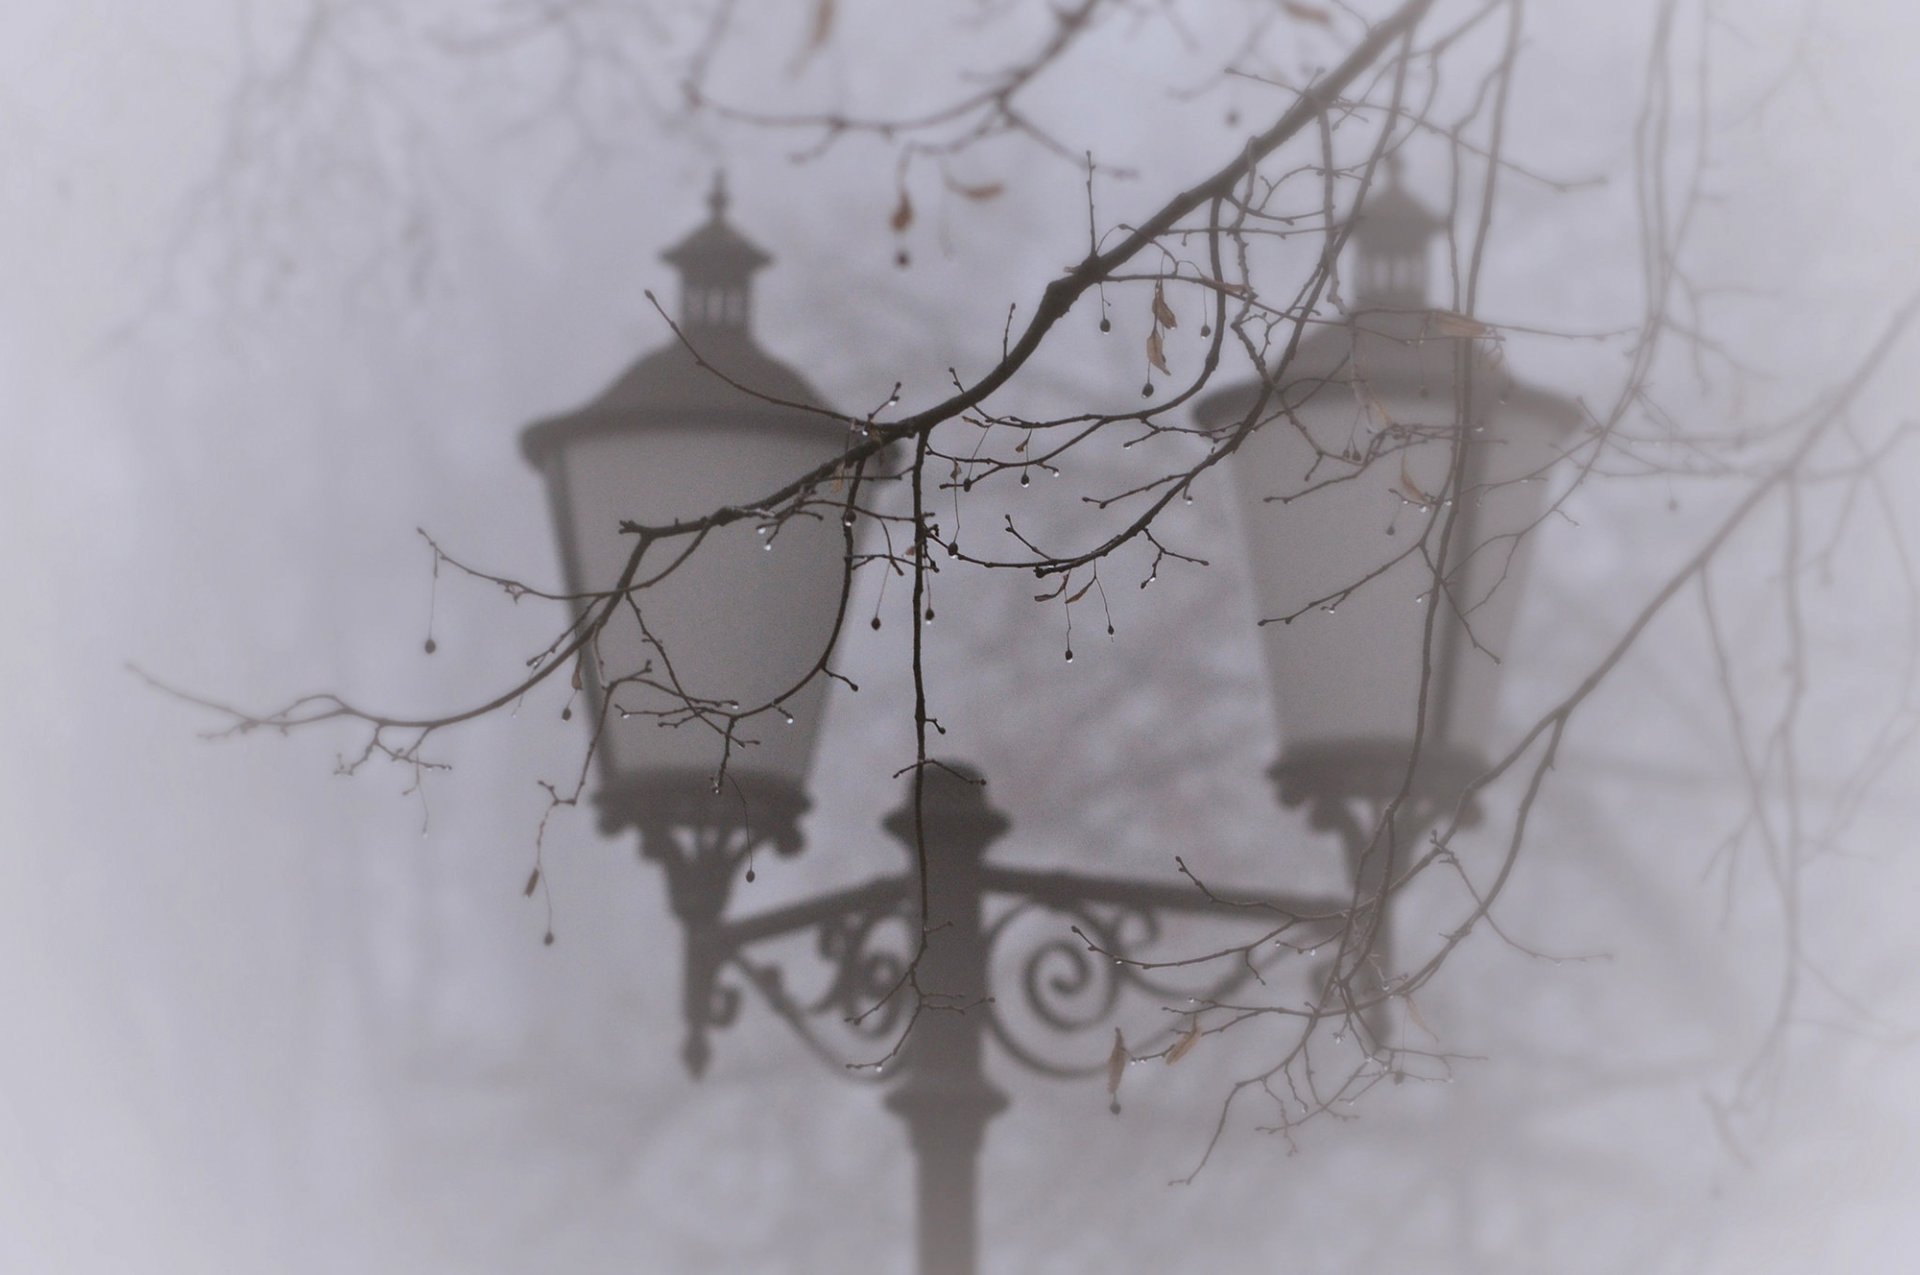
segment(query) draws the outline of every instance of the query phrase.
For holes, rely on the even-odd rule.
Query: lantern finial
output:
[[[750,277],[772,259],[738,232],[724,217],[730,201],[723,172],[717,170],[707,198],[709,220],[661,255],[682,275],[681,321],[686,328],[725,333],[745,333],[750,317]]]
[[[1379,190],[1369,195],[1358,210],[1353,234],[1359,277],[1357,297],[1364,304],[1403,309],[1422,309],[1431,304],[1428,294],[1428,258],[1432,239],[1445,228],[1445,222],[1405,190],[1401,180],[1401,162],[1395,153],[1385,157],[1386,177]]]

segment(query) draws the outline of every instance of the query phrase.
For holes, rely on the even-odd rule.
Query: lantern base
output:
[[[744,863],[751,873],[751,856],[763,845],[786,857],[797,854],[804,844],[797,823],[811,803],[796,783],[784,777],[745,769],[730,769],[716,793],[712,771],[687,768],[651,772],[605,784],[596,796],[601,830],[611,835],[630,827],[640,832],[640,856],[660,864],[667,872],[670,903],[677,917],[688,926],[702,927],[714,923],[725,909],[735,876]]]
[[[1351,921],[1360,936],[1342,983],[1349,1008],[1357,1011],[1371,1051],[1392,1048],[1394,1032],[1388,1011],[1397,974],[1390,901],[1394,877],[1406,861],[1395,848],[1411,847],[1451,809],[1462,827],[1479,822],[1479,805],[1466,796],[1468,785],[1488,768],[1482,757],[1463,749],[1427,746],[1409,774],[1412,752],[1406,741],[1361,738],[1290,749],[1268,770],[1281,804],[1288,808],[1305,807],[1312,828],[1337,834],[1342,844],[1353,889]]]
[[[1410,748],[1404,741],[1360,738],[1287,749],[1267,772],[1282,805],[1289,809],[1305,806],[1314,829],[1339,832],[1346,838],[1356,819],[1351,807],[1357,802],[1376,818],[1404,790],[1403,817],[1405,824],[1425,826],[1461,799],[1468,785],[1488,768],[1482,756],[1463,748],[1427,745],[1409,782]],[[1470,801],[1460,813],[1461,827],[1476,825],[1481,814],[1477,802]]]
[[[716,791],[713,772],[702,768],[679,768],[623,777],[603,784],[596,796],[601,832],[611,835],[632,827],[646,834],[670,828],[704,828],[741,834],[784,855],[796,854],[804,845],[797,823],[812,804],[799,785],[789,778],[747,768],[731,767]]]

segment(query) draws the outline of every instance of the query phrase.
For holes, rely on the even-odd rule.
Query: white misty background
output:
[[[193,1],[135,12],[103,0],[17,0],[0,15],[0,565],[5,723],[0,739],[0,1269],[27,1271],[829,1271],[906,1269],[911,1181],[902,1131],[872,1093],[817,1066],[770,1015],[749,1009],[698,1086],[678,1069],[678,944],[657,875],[575,813],[548,833],[554,918],[520,894],[544,800],[534,780],[568,775],[584,743],[552,695],[444,740],[422,799],[397,769],[332,776],[345,736],[196,741],[211,719],[141,687],[125,664],[251,707],[319,687],[409,709],[443,709],[503,680],[558,617],[442,574],[428,659],[429,556],[416,525],[466,560],[535,582],[558,574],[542,492],[515,447],[523,423],[581,402],[667,333],[641,292],[673,293],[657,251],[697,222],[712,169],[730,172],[736,223],[778,258],[757,286],[757,335],[844,409],[865,411],[901,380],[910,407],[997,355],[1004,317],[1085,247],[1081,174],[1047,158],[961,160],[961,178],[1007,186],[987,203],[920,186],[910,267],[896,267],[890,154],[855,141],[795,167],[793,139],[688,122],[647,59],[686,33],[677,10],[625,25],[631,61],[571,70],[549,53],[495,57],[386,43],[380,5],[336,5],[354,59],[283,95],[246,77],[284,56],[306,9]],[[996,1073],[1016,1099],[986,1143],[986,1270],[1896,1271],[1918,1235],[1920,1091],[1913,1082],[1916,785],[1905,761],[1807,884],[1807,932],[1833,982],[1885,1020],[1865,1026],[1814,996],[1763,1139],[1726,1141],[1707,1102],[1764,1030],[1779,961],[1764,892],[1726,889],[1708,860],[1741,799],[1691,613],[1665,621],[1573,731],[1501,920],[1546,961],[1478,935],[1421,1011],[1468,1062],[1452,1084],[1387,1089],[1287,1146],[1240,1127],[1194,1187],[1168,1187],[1199,1155],[1234,1054],[1225,1046],[1131,1072],[1119,1121],[1096,1082],[1061,1086]],[[1206,481],[1173,526],[1214,563],[1112,588],[1117,639],[1077,628],[1069,667],[1060,618],[1020,579],[935,583],[934,708],[1014,821],[1005,856],[1170,876],[1174,853],[1210,878],[1281,882],[1324,869],[1330,848],[1274,806],[1262,772],[1275,751],[1228,492]],[[1727,310],[1721,332],[1766,362],[1782,406],[1834,376],[1910,285],[1920,164],[1909,75],[1917,31],[1899,5],[1741,6],[1752,52],[1716,89],[1753,117],[1723,148],[1713,250],[1744,272],[1763,262],[1779,295],[1764,311]],[[1571,196],[1508,182],[1487,267],[1487,313],[1594,331],[1632,322],[1639,299],[1626,165],[1648,22],[1644,6],[1534,5],[1508,147],[1555,176],[1615,175]],[[1596,488],[1541,541],[1508,690],[1510,726],[1588,664],[1717,507],[1711,491]],[[902,582],[881,603],[866,580],[848,665],[863,691],[836,695],[822,739],[806,855],[768,864],[739,902],[768,904],[899,862],[879,828],[910,733]],[[1221,162],[1241,89],[1180,98],[1178,38],[1145,13],[1047,101],[1104,160],[1145,174],[1101,189],[1101,217],[1117,223]],[[720,80],[747,100],[760,83],[853,104],[911,98],[931,21],[846,4],[840,29],[881,32],[792,71],[807,13],[757,10]],[[1856,654],[1865,695],[1903,637],[1886,563],[1859,563],[1816,607],[1823,650]],[[1142,314],[1115,314],[1122,342],[1079,331],[1027,401],[1135,392]],[[1514,337],[1507,354],[1522,377],[1572,394],[1605,387],[1617,349]],[[1851,765],[1847,693],[1807,728]],[[1912,376],[1882,381],[1861,410],[1912,414]],[[1057,481],[1094,487],[1136,461],[1115,453]],[[1799,40],[1807,67],[1771,98],[1762,82]],[[1021,520],[1045,526],[1056,479],[1038,478]],[[1443,168],[1413,160],[1408,183],[1437,199]],[[1905,453],[1887,482],[1908,500],[1920,471]]]

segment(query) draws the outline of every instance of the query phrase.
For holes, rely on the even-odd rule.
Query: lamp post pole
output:
[[[916,976],[927,1000],[903,1047],[903,1077],[887,1096],[886,1105],[906,1122],[916,1165],[916,1245],[920,1275],[972,1275],[977,1267],[979,1157],[988,1122],[1007,1105],[1007,1097],[986,1078],[984,1024],[988,991],[983,869],[985,850],[1008,827],[1006,818],[986,803],[977,786],[935,782],[925,787],[919,821],[912,800],[888,817],[883,827],[914,855],[918,821],[926,838],[924,895],[928,911],[922,930],[926,945]]]

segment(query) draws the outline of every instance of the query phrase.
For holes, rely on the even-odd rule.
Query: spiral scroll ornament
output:
[[[1045,902],[1028,899],[1006,910],[988,929],[986,939],[995,987],[1017,989],[1017,994],[999,993],[989,1004],[988,1030],[1000,1046],[1023,1066],[1043,1075],[1066,1079],[1094,1075],[1106,1066],[1108,1037],[1124,999],[1131,997],[1144,1006],[1185,1006],[1223,998],[1258,976],[1255,967],[1246,961],[1226,962],[1226,969],[1201,967],[1201,974],[1185,985],[1153,969],[1145,959],[1162,941],[1162,920],[1152,907],[1086,902]]]

